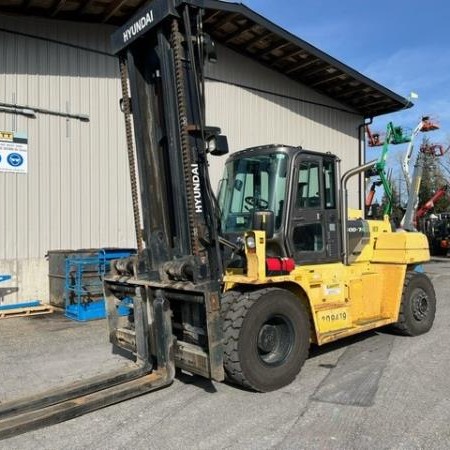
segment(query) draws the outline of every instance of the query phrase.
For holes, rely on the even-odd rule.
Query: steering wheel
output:
[[[269,204],[270,203],[266,200],[252,196],[245,197],[245,202],[253,208],[266,209],[268,208]]]

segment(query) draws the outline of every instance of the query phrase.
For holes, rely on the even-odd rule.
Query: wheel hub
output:
[[[267,353],[273,351],[277,344],[279,340],[279,334],[277,329],[274,325],[264,324],[259,333],[258,340],[258,347],[262,352]]]
[[[257,336],[257,349],[258,355],[263,362],[268,365],[275,366],[282,364],[290,353],[295,339],[295,333],[292,324],[285,316],[273,316],[262,325]]]
[[[420,290],[414,297],[412,304],[413,313],[414,317],[417,321],[421,321],[422,320],[427,316],[428,308],[428,299],[426,294],[424,291]]]

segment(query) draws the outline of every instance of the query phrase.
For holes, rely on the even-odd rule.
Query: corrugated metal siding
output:
[[[306,149],[337,154],[342,160],[342,172],[358,165],[358,126],[364,118],[352,112],[343,112],[344,106],[322,95],[248,59],[222,46],[218,46],[218,64],[208,66],[207,75],[209,79],[206,88],[208,125],[216,125],[221,127],[223,133],[228,136],[231,152],[253,146],[274,143],[301,146]],[[218,183],[222,170],[224,158],[211,158],[211,177],[215,187]],[[350,202],[353,207],[358,207],[357,179],[354,179]],[[251,86],[251,90],[241,86]],[[212,80],[224,80],[220,82]]]
[[[0,217],[0,259],[21,259],[41,257],[50,249],[114,246],[132,246],[134,241],[123,119],[118,107],[120,92],[117,60],[110,56],[0,31],[0,59],[3,63],[0,72],[0,101],[20,104],[66,112],[89,114],[90,123],[38,113],[36,120],[0,112],[0,130],[27,131],[29,139],[29,171],[28,175],[0,173],[0,200],[3,208]],[[35,35],[102,51],[108,51],[111,26],[85,25],[36,19],[26,19],[0,16],[0,28]]]

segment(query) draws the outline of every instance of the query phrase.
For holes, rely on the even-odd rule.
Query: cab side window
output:
[[[304,218],[304,222],[297,223],[293,230],[293,242],[295,251],[304,252],[319,252],[324,250],[323,229],[322,223],[318,222],[316,216],[319,212],[314,212],[314,210],[319,210],[322,206],[322,200],[320,182],[321,167],[319,161],[301,161],[298,172],[297,195],[295,205],[297,210],[296,215]],[[314,224],[310,222],[315,218]],[[310,210],[310,213],[304,210]]]
[[[298,175],[297,195],[296,206],[298,208],[320,208],[321,206],[319,175],[320,165],[316,162],[311,162],[305,161],[300,164]]]

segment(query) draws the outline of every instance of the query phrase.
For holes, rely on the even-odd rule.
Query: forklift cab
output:
[[[340,259],[340,242],[337,193],[337,159],[334,155],[317,153],[294,147],[272,145],[247,149],[230,156],[226,164],[219,195],[219,201],[221,208],[221,233],[234,242],[247,231],[255,228],[255,217],[263,210],[274,216],[268,225],[273,229],[266,229],[267,239],[267,256],[292,257],[297,264],[335,262]]]

